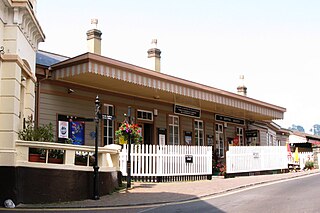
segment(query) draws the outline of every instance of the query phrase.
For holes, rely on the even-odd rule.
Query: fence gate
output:
[[[285,146],[231,146],[226,154],[226,169],[227,173],[239,173],[244,172],[265,171],[272,170],[287,169],[288,167],[287,150]]]
[[[157,182],[166,181],[193,180],[211,178],[212,172],[212,146],[191,146],[169,145],[160,146],[158,145],[131,145],[131,174],[134,180],[151,181]],[[120,170],[123,176],[127,176],[128,145],[124,145],[120,154]]]

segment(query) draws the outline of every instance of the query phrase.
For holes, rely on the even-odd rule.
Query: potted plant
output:
[[[119,128],[115,133],[116,137],[116,143],[121,144],[123,144],[128,143],[129,137],[130,135],[131,143],[138,144],[142,142],[141,130],[139,126],[136,124],[130,124],[126,121],[125,121],[123,122],[122,122]]]
[[[40,162],[44,163],[45,161],[45,151],[44,149],[36,148],[29,148],[29,161],[32,162]]]
[[[49,157],[48,159],[48,163],[52,163],[61,164],[63,163],[64,153],[64,151],[63,150],[55,149],[51,149],[53,150],[49,150],[48,157]]]
[[[18,137],[20,140],[29,141],[38,141],[53,142],[54,140],[53,127],[51,123],[47,125],[44,125],[37,127],[34,126],[34,122],[32,116],[28,116],[28,118],[25,123],[26,127],[18,132]],[[30,148],[29,149],[29,161],[34,162],[45,162],[45,154],[46,150],[38,148],[34,148],[32,147]]]
[[[87,152],[77,151],[75,155],[75,165],[86,166],[87,166],[88,153]]]

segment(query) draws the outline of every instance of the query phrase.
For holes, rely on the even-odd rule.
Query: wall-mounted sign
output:
[[[214,144],[214,140],[213,135],[207,135],[207,146],[213,146]]]
[[[232,123],[242,125],[246,124],[244,123],[246,122],[242,119],[239,119],[225,116],[219,115],[216,114],[215,116],[215,120],[218,121],[220,121]]]
[[[249,130],[245,131],[246,138],[249,138],[258,137],[258,130]]]
[[[188,163],[193,163],[193,156],[191,155],[186,155],[185,158],[185,162]]]
[[[192,143],[192,132],[186,131],[184,132],[185,140],[185,144],[187,145],[191,145]]]
[[[257,152],[253,152],[253,158],[257,159],[258,158],[260,157],[260,154]]]
[[[193,117],[200,118],[201,114],[201,110],[196,108],[192,108],[184,106],[178,105],[175,104],[174,107],[174,113],[177,114]]]
[[[59,138],[63,138],[65,139],[69,137],[69,122],[65,121],[60,121],[58,122],[59,128],[58,126],[59,130],[58,136]]]
[[[156,129],[158,130],[158,143],[160,146],[164,146],[166,143],[166,129],[164,128],[160,128]]]

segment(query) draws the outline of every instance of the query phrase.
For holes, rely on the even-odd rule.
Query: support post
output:
[[[94,180],[93,199],[96,200],[100,199],[99,192],[99,175],[98,156],[98,132],[100,113],[100,102],[99,97],[97,94],[95,101],[95,119],[94,117],[95,123],[95,160],[93,168],[94,170]]]
[[[131,188],[131,133],[129,133],[128,140],[128,151],[127,168],[127,189]],[[128,119],[128,123],[131,124],[131,106],[129,106],[128,109],[128,115],[127,113]]]

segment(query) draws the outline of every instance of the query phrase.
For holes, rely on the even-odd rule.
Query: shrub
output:
[[[307,161],[305,164],[305,169],[313,169],[314,167],[314,162],[312,161]]]
[[[31,141],[37,141],[50,142],[54,142],[54,139],[53,126],[51,123],[47,125],[44,125],[37,127],[34,126],[34,122],[32,118],[32,116],[29,116],[26,122],[26,128],[23,129],[18,132],[18,137],[20,140]]]

